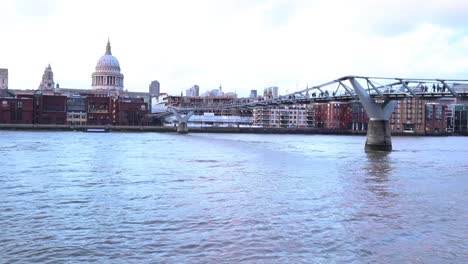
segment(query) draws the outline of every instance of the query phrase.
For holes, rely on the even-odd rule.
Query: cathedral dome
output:
[[[106,52],[98,61],[96,67],[96,72],[120,72],[120,65],[117,59],[117,58],[112,55],[111,50],[110,42],[109,41],[106,48]]]
[[[115,56],[109,55],[103,55],[99,60],[96,66],[96,71],[115,71],[120,72],[120,65],[118,61]]]
[[[95,90],[102,90],[115,91],[119,92],[123,91],[123,82],[124,76],[120,73],[121,70],[119,62],[116,57],[112,56],[110,42],[108,41],[106,49],[106,53],[99,59],[96,66],[95,71],[92,75],[92,88]]]

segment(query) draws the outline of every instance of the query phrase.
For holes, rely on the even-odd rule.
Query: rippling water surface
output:
[[[395,151],[388,154],[363,152],[365,137],[301,135],[190,134],[186,135],[147,133],[17,132],[0,132],[0,262],[42,262],[160,263],[467,263],[468,257],[468,139],[456,137],[427,138],[423,137],[393,138]]]

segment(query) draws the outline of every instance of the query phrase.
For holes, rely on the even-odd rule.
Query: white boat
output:
[[[86,132],[90,132],[101,133],[109,132],[108,129],[104,128],[88,128],[84,131]]]

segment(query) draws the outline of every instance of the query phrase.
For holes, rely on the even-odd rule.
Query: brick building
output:
[[[428,133],[438,133],[445,132],[447,128],[447,120],[446,116],[447,106],[439,103],[427,103],[425,106],[425,116],[424,120],[425,124],[425,132]]]
[[[147,125],[148,121],[146,115],[148,111],[148,107],[147,103],[145,103],[143,99],[133,98],[125,98],[117,100],[117,119],[116,121],[118,125]]]
[[[351,129],[354,131],[366,131],[369,120],[369,119],[362,104],[358,101],[351,101],[350,100],[349,105],[351,109]]]
[[[33,121],[33,98],[0,98],[0,123],[23,124],[31,124]]]
[[[454,132],[461,133],[468,133],[468,105],[455,105],[453,106],[454,120]]]
[[[116,99],[106,96],[102,96],[97,95],[93,96],[87,96],[87,125],[111,125],[116,123],[116,117],[115,113],[116,105]]]
[[[312,105],[313,111],[312,110],[313,118],[312,116],[313,121],[308,122],[314,124],[316,128],[337,129],[350,129],[352,121],[352,113],[348,102],[330,102],[328,103],[317,103]]]
[[[426,101],[415,98],[406,98],[398,101],[390,119],[391,130],[394,132],[400,132],[423,133],[425,132],[424,119],[424,114]]]
[[[66,112],[67,96],[44,95],[39,93],[34,96],[34,123],[39,124],[66,124],[67,113]]]
[[[87,102],[87,98],[84,96],[70,96],[67,100],[67,124],[72,125],[86,125],[87,123],[87,109],[88,111]]]
[[[265,127],[280,128],[302,128],[307,127],[307,113],[306,108],[300,105],[295,105],[297,106],[280,107],[264,109],[254,109],[253,114],[254,125],[259,126]]]

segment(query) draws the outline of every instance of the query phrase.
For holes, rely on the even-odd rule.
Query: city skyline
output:
[[[152,80],[161,82],[161,91],[176,95],[197,84],[201,92],[219,87],[220,82],[226,91],[236,91],[241,97],[247,97],[252,89],[260,91],[269,86],[280,86],[280,93],[289,92],[348,74],[359,74],[379,76],[437,77],[466,79],[468,73],[468,40],[462,15],[468,11],[468,4],[455,1],[438,1],[427,3],[418,0],[407,3],[403,1],[363,1],[353,4],[342,1],[224,1],[220,3],[213,1],[182,1],[166,2],[140,1],[137,5],[124,1],[82,1],[73,3],[50,0],[31,1],[25,0],[7,1],[0,3],[2,46],[0,53],[0,68],[9,68],[9,88],[14,89],[37,89],[44,69],[50,63],[54,71],[55,80],[61,87],[91,89],[91,77],[97,58],[103,54],[103,46],[110,36],[114,54],[119,58],[125,78],[125,89],[132,91],[147,91]]]

